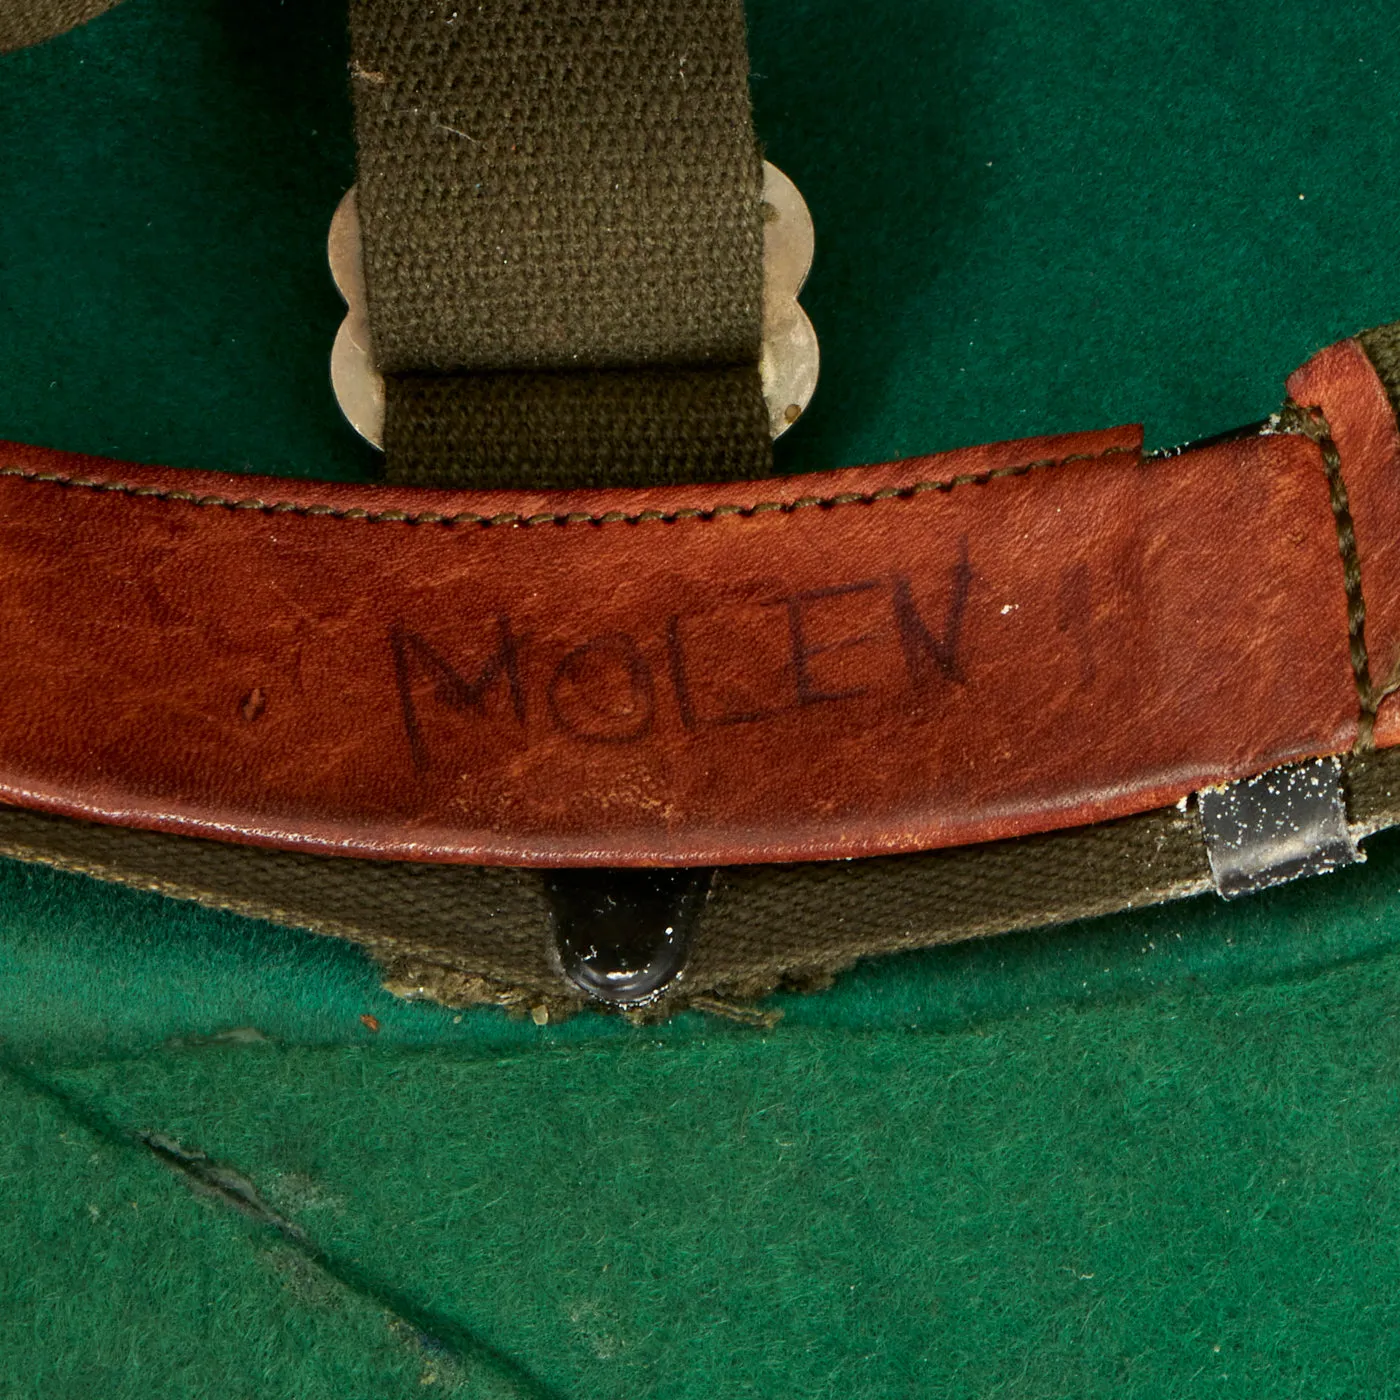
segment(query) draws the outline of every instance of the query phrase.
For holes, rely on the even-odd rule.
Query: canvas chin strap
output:
[[[745,25],[741,0],[501,0],[483,8],[389,0],[351,0],[351,78],[359,152],[358,198],[374,360],[387,383],[385,479],[416,485],[561,489],[753,478],[771,472],[768,425],[759,374],[763,297],[763,170],[750,113]]]

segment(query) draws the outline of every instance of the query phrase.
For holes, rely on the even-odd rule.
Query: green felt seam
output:
[[[876,1028],[854,1037],[793,1030],[780,1037],[717,1035],[683,1052],[644,1039],[492,1059],[389,1048],[180,1047],[51,1074],[60,1095],[230,1164],[325,1254],[354,1261],[361,1276],[391,1277],[400,1308],[453,1322],[534,1386],[566,1396],[761,1394],[768,1397],[1020,1394],[1190,1394],[1187,1376],[1225,1396],[1385,1394],[1400,1353],[1394,1127],[1400,1107],[1400,960],[1393,953],[1217,995],[1195,990],[1090,1008],[1063,1006],[939,1035]],[[209,1263],[235,1277],[249,1254],[246,1242]],[[205,1316],[218,1348],[232,1345],[239,1324]]]
[[[0,1392],[8,1397],[113,1400],[157,1394],[172,1399],[295,1396],[300,1400],[338,1400],[349,1393],[402,1398],[426,1393],[424,1377],[455,1380],[462,1368],[420,1327],[309,1264],[303,1251],[191,1187],[146,1150],[133,1148],[125,1131],[70,1093],[56,1092],[29,1073],[16,1076],[0,1058],[0,1110],[7,1130],[0,1139],[0,1187],[3,1191],[5,1229],[0,1235]],[[436,1393],[471,1393],[444,1385]]]

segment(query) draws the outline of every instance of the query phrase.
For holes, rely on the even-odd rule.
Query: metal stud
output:
[[[562,973],[589,996],[617,1007],[637,1007],[655,1000],[685,971],[695,926],[713,880],[713,869],[562,869],[545,872],[545,885],[551,907],[554,948]]]

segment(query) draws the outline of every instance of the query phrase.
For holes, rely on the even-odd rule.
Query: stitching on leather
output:
[[[670,511],[646,510],[633,514],[617,511],[594,515],[583,513],[522,515],[514,513],[486,516],[467,512],[451,515],[430,512],[370,511],[288,501],[271,502],[256,498],[237,498],[131,485],[125,482],[39,472],[16,466],[0,467],[0,476],[28,482],[170,501],[197,506],[314,516],[371,523],[398,523],[416,525],[507,527],[673,523],[685,520],[708,521],[729,516],[747,517],[770,512],[792,513],[811,507],[827,509],[849,505],[873,505],[887,500],[912,498],[931,491],[946,492],[963,485],[981,485],[998,478],[1019,476],[1038,470],[1121,455],[1141,456],[1139,448],[1118,446],[1096,453],[1074,454],[957,476],[943,481],[920,481],[905,487],[884,487],[871,492],[845,492],[825,497],[809,496],[787,501],[763,501],[748,505],[728,503]]]
[[[1344,582],[1347,604],[1350,657],[1359,706],[1357,736],[1352,752],[1366,752],[1374,747],[1373,734],[1376,714],[1385,692],[1379,690],[1371,678],[1365,632],[1365,606],[1358,551],[1340,455],[1324,413],[1317,407],[1305,407],[1289,398],[1277,418],[1276,431],[1305,437],[1317,444],[1322,456],[1344,572]]]

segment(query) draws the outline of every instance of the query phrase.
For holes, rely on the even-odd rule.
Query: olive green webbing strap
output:
[[[779,987],[820,985],[862,956],[911,949],[1107,912],[1199,892],[1211,886],[1196,818],[1173,809],[1098,827],[959,850],[849,862],[733,867],[720,871],[695,933],[690,963],[657,1009],[663,1014],[714,1001],[749,1001]],[[268,851],[0,809],[0,854],[354,941],[384,963],[392,990],[456,1004],[483,1002],[547,1008],[554,1017],[578,1008],[583,1000],[560,975],[551,957],[549,909],[538,872],[509,868],[375,862]]]
[[[1356,337],[1385,387],[1393,410],[1400,419],[1400,322],[1394,322],[1362,332]]]
[[[666,1015],[690,1005],[717,1010],[785,986],[818,986],[859,959],[1121,911],[1207,891],[1213,887],[1196,812],[1175,807],[1097,826],[940,852],[854,861],[736,867],[721,870],[696,932],[690,965],[655,1011]],[[581,1007],[583,999],[560,977],[550,955],[548,906],[537,871],[370,861],[277,852],[74,821],[0,807],[0,854],[357,942],[385,965],[390,989],[455,1004],[493,1003],[563,1015]],[[1400,823],[1400,750],[1350,760],[1346,780],[1351,820],[1361,834]]]
[[[751,478],[771,473],[771,447],[758,370],[762,311],[762,169],[750,113],[745,25],[741,0],[493,0],[490,5],[351,0],[351,73],[359,154],[358,187],[373,356],[386,381],[386,475],[400,484],[552,488]]]
[[[497,372],[458,376],[395,375],[387,380],[386,476],[405,485],[532,486],[543,490],[594,484],[629,487],[762,477],[771,473],[769,419],[761,394],[753,392],[754,373],[743,367],[692,371]]]
[[[0,54],[38,43],[62,33],[94,18],[113,6],[118,0],[0,0]]]

